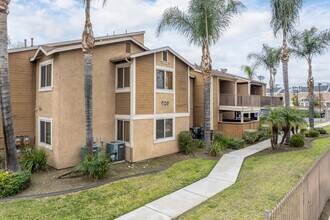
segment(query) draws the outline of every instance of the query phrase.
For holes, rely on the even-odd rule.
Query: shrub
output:
[[[309,137],[319,137],[320,136],[320,132],[316,130],[311,129],[310,131],[309,129],[308,136]]]
[[[322,128],[315,128],[314,130],[318,131],[320,134],[327,134],[327,133],[326,129]]]
[[[308,129],[306,128],[301,128],[299,132],[300,134],[305,136],[309,134],[306,133],[308,133]]]
[[[5,171],[1,170],[0,171],[0,198],[3,198],[14,195],[29,187],[31,182],[31,173],[28,171],[24,171],[13,173],[6,173]]]
[[[47,160],[48,156],[46,151],[44,150],[46,149],[38,148],[31,148],[27,147],[22,150],[21,159],[20,161],[24,170],[27,170],[33,173],[40,171],[45,171],[47,166]]]
[[[223,132],[217,131],[218,132],[214,132],[214,139],[215,143],[217,141],[219,141],[225,137]]]
[[[181,132],[180,133],[178,139],[180,151],[185,152],[183,153],[189,154],[193,152],[192,148],[192,144],[193,140],[191,133],[188,131],[183,131]]]
[[[241,139],[233,138],[229,138],[226,140],[226,144],[225,147],[229,149],[238,150],[243,148],[245,144],[245,141]]]
[[[260,126],[258,136],[258,140],[265,140],[271,137],[272,135],[272,131],[270,126],[266,124],[264,124]]]
[[[197,140],[196,146],[198,146],[196,147],[203,149],[201,148],[205,148],[205,142],[202,140]]]
[[[246,143],[250,143],[250,144],[254,143],[258,140],[259,136],[259,132],[256,130],[252,130],[253,129],[249,130],[244,130],[243,135],[243,139],[244,139]]]
[[[221,153],[225,148],[224,144],[223,143],[219,141],[216,141],[211,145],[210,150],[210,154],[215,157],[220,155]]]
[[[104,178],[107,174],[109,170],[109,162],[108,157],[107,157],[103,155],[100,157],[99,157],[96,155],[87,155],[83,161],[82,161],[76,166],[75,171],[80,172],[94,179],[100,179]]]
[[[291,146],[296,147],[303,147],[305,144],[305,137],[303,135],[299,134],[295,134],[291,136],[290,142]]]

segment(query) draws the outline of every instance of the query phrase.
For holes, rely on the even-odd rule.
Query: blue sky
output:
[[[155,31],[162,12],[168,7],[177,6],[183,10],[187,9],[188,0],[109,0],[106,6],[102,7],[101,0],[93,4],[92,17],[94,32],[96,36],[102,36],[114,33],[119,33],[146,30],[145,40],[146,46],[152,49],[164,46],[169,46],[193,63],[200,63],[200,49],[188,44],[184,38],[174,32],[168,32],[159,38],[155,38]],[[84,21],[84,13],[82,0],[12,0],[10,5],[9,24],[9,36],[12,43],[17,44],[34,36],[36,45],[51,42],[76,39],[80,39]],[[272,32],[269,26],[270,16],[269,1],[261,0],[241,0],[247,7],[240,16],[236,17],[222,38],[211,49],[213,61],[213,67],[217,69],[226,68],[233,74],[243,75],[241,65],[250,64],[246,59],[247,54],[251,52],[258,52],[264,43],[274,46],[281,46],[281,40],[273,37]],[[305,0],[298,25],[296,29],[301,30],[315,26],[321,30],[330,28],[330,0]],[[289,76],[291,84],[306,84],[307,78],[307,63],[303,60],[296,60],[292,58],[289,64]],[[320,57],[316,57],[313,64],[315,79],[318,82],[330,81],[329,72],[330,52]],[[276,83],[282,84],[282,71],[280,66],[276,79]],[[269,73],[262,69],[258,69],[258,75],[264,75],[267,82]]]

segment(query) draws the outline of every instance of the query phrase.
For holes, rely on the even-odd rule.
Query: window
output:
[[[330,102],[327,102],[326,105],[328,107],[330,107]]]
[[[118,67],[117,70],[117,89],[129,88],[130,86],[130,67],[128,66],[124,66],[126,67]]]
[[[51,119],[40,119],[39,122],[39,142],[41,145],[50,146],[52,145],[52,126]]]
[[[168,52],[167,51],[163,51],[162,54],[162,61],[164,62],[168,62]]]
[[[131,53],[131,43],[130,42],[126,42],[126,53]]]
[[[121,120],[117,120],[117,140],[125,141],[126,142],[130,142],[130,122],[128,121]]]
[[[161,120],[156,120],[156,139],[160,139],[169,138],[173,137],[173,119],[159,119]]]
[[[40,90],[51,90],[52,88],[52,83],[53,65],[53,61],[51,60],[52,61],[47,61],[43,63],[40,64],[40,71],[39,78],[40,76],[39,82],[40,80],[40,84],[39,86]]]
[[[169,90],[173,90],[173,73],[168,71],[161,70],[157,70],[157,85],[157,89]]]

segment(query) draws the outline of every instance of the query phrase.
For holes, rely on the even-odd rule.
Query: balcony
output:
[[[245,95],[225,94],[220,94],[220,106],[226,106],[247,107],[260,107],[269,106],[274,107],[278,106],[282,104],[282,98],[280,97],[272,97],[274,98],[256,95]]]

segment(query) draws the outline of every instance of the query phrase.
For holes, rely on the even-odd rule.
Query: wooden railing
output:
[[[255,95],[245,95],[225,94],[220,94],[220,106],[232,106],[253,107],[257,107],[270,106],[274,107],[278,106],[282,104],[282,99],[279,97],[272,97],[274,98]]]

